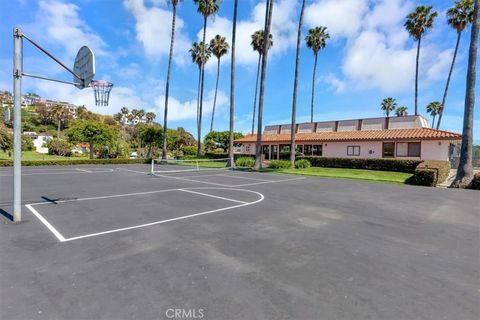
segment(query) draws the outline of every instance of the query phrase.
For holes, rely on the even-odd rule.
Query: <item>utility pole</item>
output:
[[[22,44],[22,32],[20,28],[14,28],[13,33],[14,45],[13,85],[14,107],[14,151],[13,155],[14,159],[14,199],[13,222],[21,222],[21,149],[21,137],[22,133],[21,122],[21,89],[23,49]]]

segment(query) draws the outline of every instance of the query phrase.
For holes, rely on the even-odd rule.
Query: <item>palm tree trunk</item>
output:
[[[94,146],[93,142],[89,142],[89,157],[91,160],[94,159]]]
[[[257,67],[256,84],[255,89],[255,93],[253,107],[252,124],[252,128],[251,133],[253,136],[254,132],[255,124],[256,106],[257,101],[258,85],[260,72],[261,58],[261,54],[259,54],[258,62]]]
[[[451,77],[455,63],[461,37],[461,31],[458,31],[457,39],[453,57],[446,84],[445,90],[443,95],[441,108],[439,113],[439,117],[437,121],[437,124],[436,129],[439,129],[442,118],[447,96],[449,85],[451,78]]]
[[[197,120],[197,126],[198,128],[199,113],[200,95],[201,77],[201,72],[202,74],[201,67],[199,67],[198,81],[197,90],[197,108],[196,113],[197,117],[196,122]]]
[[[255,146],[256,156],[254,169],[259,171],[262,167],[262,134],[263,110],[264,98],[265,86],[266,72],[268,53],[268,44],[270,32],[273,7],[273,0],[266,0],[266,10],[265,21],[263,50],[261,71],[259,99],[258,114],[257,129],[256,148]]]
[[[57,136],[58,140],[60,137],[61,125],[61,121],[59,118],[57,128]]]
[[[294,79],[293,97],[292,106],[291,134],[290,153],[290,160],[293,168],[295,160],[296,152],[295,140],[296,128],[296,123],[297,101],[298,83],[299,73],[300,53],[301,41],[302,29],[302,25],[304,10],[306,0],[303,0],[299,19],[298,28],[297,38],[296,57]]]
[[[313,71],[312,84],[311,103],[311,123],[313,123],[314,107],[314,102],[315,84],[315,80],[317,63],[318,53],[315,53],[314,66]]]
[[[418,40],[417,48],[416,63],[415,83],[415,115],[418,115],[418,83],[419,65],[420,50],[421,40],[421,36]]]
[[[210,128],[210,132],[214,131],[213,130],[213,127],[215,111],[217,96],[218,87],[219,81],[220,63],[220,58],[218,58],[217,65],[217,70],[216,83],[214,97],[213,107],[212,112],[212,116]]]
[[[234,155],[233,151],[234,141],[234,100],[235,66],[235,51],[236,33],[237,11],[238,4],[238,0],[234,0],[234,5],[233,28],[232,33],[231,56],[231,73],[230,96],[230,107],[229,140],[229,162],[227,165],[232,168],[234,167]]]
[[[434,113],[432,120],[432,128],[434,128],[435,120],[436,115]]]
[[[480,0],[475,0],[474,17],[472,24],[471,38],[469,52],[468,68],[467,72],[465,106],[464,118],[460,159],[456,177],[451,187],[457,187],[464,188],[469,185],[473,177],[473,165],[472,161],[473,155],[473,121],[475,102],[476,65],[478,44],[478,36],[480,25],[480,17],[479,13],[480,7]]]
[[[174,40],[175,34],[176,9],[176,6],[173,2],[172,25],[171,36],[171,40],[169,52],[169,59],[167,71],[167,77],[165,95],[164,123],[163,132],[163,138],[162,157],[163,161],[167,159],[167,127],[168,109],[169,89],[170,85],[171,65],[173,53]]]
[[[197,148],[197,155],[199,158],[202,154],[201,145],[201,135],[203,104],[204,82],[204,73],[205,65],[206,64],[202,63],[201,68],[201,78],[200,95],[200,99],[198,116],[197,137],[198,135]],[[205,45],[206,32],[207,18],[208,17],[204,16],[203,38],[203,42]]]

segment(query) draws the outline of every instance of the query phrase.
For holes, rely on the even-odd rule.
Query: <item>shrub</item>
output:
[[[297,159],[308,159],[313,167],[324,167],[341,168],[364,169],[374,170],[391,171],[411,173],[414,173],[416,168],[422,161],[418,160],[409,160],[387,159],[369,159],[361,158],[357,159],[347,158],[337,158],[315,157],[298,157]]]
[[[309,160],[307,159],[300,159],[295,161],[295,168],[300,169],[310,168],[311,166],[311,164]]]
[[[436,184],[436,172],[432,170],[428,169],[424,169],[420,170],[417,170],[411,180],[409,180],[409,183],[416,185],[423,186],[435,186]]]
[[[251,157],[240,157],[235,160],[235,166],[240,167],[253,167],[255,163],[255,159]]]
[[[46,143],[46,147],[48,148],[48,153],[52,155],[54,155],[65,156],[70,157],[72,153],[70,144],[65,140],[55,138],[50,140]]]
[[[21,140],[22,138],[21,144],[22,142],[22,148],[21,146],[22,151],[30,151],[34,150],[34,146],[32,138],[28,136],[24,135],[22,135]]]
[[[290,161],[282,160],[272,160],[269,165],[268,168],[275,169],[287,169],[292,167]]]
[[[473,179],[470,185],[470,189],[479,190],[480,190],[480,172],[479,172],[475,174]]]
[[[449,161],[426,160],[418,165],[415,171],[414,179],[414,184],[420,185],[424,185],[426,184],[419,184],[422,183],[424,174],[420,172],[424,171],[428,171],[433,172],[434,178],[431,186],[436,186],[444,182],[448,177],[450,173],[451,166]],[[417,177],[418,174],[418,179]]]
[[[197,153],[197,147],[195,146],[185,146],[181,149],[182,151],[184,156],[195,156]]]

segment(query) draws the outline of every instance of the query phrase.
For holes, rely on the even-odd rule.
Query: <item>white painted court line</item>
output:
[[[247,202],[236,200],[228,198],[217,196],[209,194],[198,192],[192,190],[184,189],[177,189],[180,191],[196,194],[209,197],[220,199],[233,202],[239,203],[246,204]]]
[[[258,181],[269,182],[273,180],[260,179],[247,177],[243,177],[232,175],[219,174],[216,176],[228,177],[240,179],[244,179]]]
[[[46,203],[31,204],[27,204],[26,207],[51,231],[60,242],[67,242],[102,235],[151,226],[190,218],[219,212],[256,204],[264,200],[263,194],[255,191],[243,189],[224,188],[202,187],[197,188],[181,189],[174,189],[160,190],[149,192],[136,193],[98,197],[83,198],[75,200],[66,200],[61,202],[92,200],[118,197],[125,196],[144,194],[174,191],[181,191],[193,193],[205,196],[218,198],[234,202],[238,202],[241,204],[192,214],[184,216],[137,225],[94,233],[68,238],[66,238],[47,221],[38,211],[33,208],[33,205],[44,204]],[[233,199],[215,196],[199,192],[192,191],[191,189],[219,190],[233,190],[256,194],[260,197],[256,201],[250,202],[244,202]]]
[[[143,174],[147,174],[150,172],[146,172],[134,170],[122,168],[121,167],[117,167],[116,170],[123,171],[131,172],[136,173]]]
[[[65,242],[66,240],[61,233],[52,226],[38,211],[33,208],[31,204],[27,204],[26,207],[43,223],[55,236],[60,242]]]
[[[84,169],[76,168],[74,169],[82,172],[91,173],[93,172],[91,171],[86,170]]]
[[[263,184],[269,184],[285,182],[291,181],[302,180],[306,179],[306,177],[301,177],[297,178],[294,178],[281,180],[275,181],[269,181],[253,183],[236,185],[232,186],[233,187],[241,187],[258,185]]]
[[[179,177],[169,176],[165,175],[153,174],[154,176],[167,178],[180,180],[192,182],[200,183],[217,186],[224,187],[233,187],[230,185],[223,184],[197,180],[191,179]]]
[[[22,176],[26,176],[45,175],[61,175],[76,174],[97,173],[110,173],[114,171],[113,169],[109,169],[96,171],[90,171],[74,168],[72,168],[71,171],[63,170],[65,171],[56,170],[56,172],[48,172],[28,173],[23,173],[22,171]],[[0,177],[6,177],[13,176],[13,174],[0,174]]]

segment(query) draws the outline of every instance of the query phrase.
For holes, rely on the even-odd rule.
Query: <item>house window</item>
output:
[[[303,152],[303,145],[296,145],[296,154],[302,154]]]
[[[360,146],[347,146],[347,156],[360,156]]]
[[[248,144],[246,145],[245,146],[245,152],[250,152],[250,145]]]
[[[322,145],[313,145],[312,148],[312,155],[315,156],[322,156]]]
[[[312,145],[304,145],[304,154],[307,156],[311,156],[312,154]]]
[[[395,154],[395,143],[391,142],[386,142],[384,143],[383,144],[383,151],[382,153],[384,158],[393,158]]]
[[[396,153],[397,157],[420,157],[420,146],[421,146],[420,142],[403,142],[401,143],[397,143],[396,146]]]
[[[280,145],[280,153],[290,153],[290,145]]]

